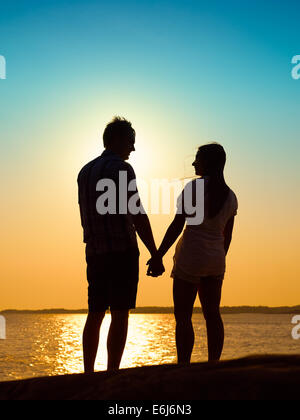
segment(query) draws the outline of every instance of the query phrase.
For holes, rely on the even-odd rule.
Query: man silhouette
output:
[[[136,231],[153,257],[157,251],[148,217],[143,210],[134,215],[130,213],[128,205],[131,196],[138,195],[137,187],[128,189],[128,185],[136,180],[135,173],[131,165],[126,161],[135,149],[135,131],[129,121],[116,116],[106,127],[103,136],[105,150],[102,155],[86,165],[80,172],[78,178],[79,200],[81,219],[86,247],[89,312],[84,330],[83,337],[84,368],[86,373],[93,373],[99,342],[100,328],[108,308],[111,312],[111,323],[107,340],[108,360],[108,370],[114,370],[119,369],[127,338],[129,310],[135,308],[139,276],[139,251],[137,242]],[[105,179],[114,182],[116,194],[113,212],[98,211],[97,199],[99,199],[98,182]],[[165,269],[159,263],[155,271],[161,274]],[[125,205],[127,212],[119,211]]]

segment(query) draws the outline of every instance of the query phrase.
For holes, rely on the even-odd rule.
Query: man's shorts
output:
[[[86,255],[87,265],[88,295],[89,313],[103,312],[108,309],[113,310],[128,310],[136,308],[136,301],[139,278],[139,252],[138,248],[132,248],[122,252],[115,252],[98,255]]]

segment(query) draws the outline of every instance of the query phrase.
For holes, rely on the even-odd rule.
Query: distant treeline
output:
[[[234,314],[249,313],[272,314],[300,314],[300,305],[296,306],[290,307],[287,306],[279,307],[255,306],[239,306],[231,307],[225,306],[220,309],[223,314]],[[0,311],[0,313],[4,314],[87,314],[87,309],[72,310],[64,309],[59,309],[54,309],[32,310],[17,310],[13,309]],[[173,313],[173,307],[141,307],[131,311],[131,313],[142,314],[169,314]],[[194,313],[202,313],[201,308],[197,307],[194,309]]]

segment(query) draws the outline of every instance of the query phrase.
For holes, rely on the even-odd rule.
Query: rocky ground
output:
[[[35,378],[26,380],[0,383],[0,400],[161,400],[292,400],[296,400],[300,398],[299,390],[300,386],[300,356],[277,356],[267,355],[265,356],[256,356],[221,362],[214,366],[203,363],[199,363],[188,366],[168,365],[154,366],[121,370],[117,372],[102,372],[90,375],[81,374],[39,378]]]

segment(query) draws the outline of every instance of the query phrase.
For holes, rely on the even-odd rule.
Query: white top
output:
[[[212,276],[218,276],[224,274],[226,270],[226,256],[224,246],[224,237],[223,232],[228,221],[237,214],[238,205],[238,201],[234,192],[230,189],[228,196],[221,210],[215,217],[210,219],[205,216],[202,224],[198,225],[187,225],[185,230],[177,245],[174,260],[174,265],[172,277],[177,276],[184,280],[192,282],[199,282],[199,277]]]

